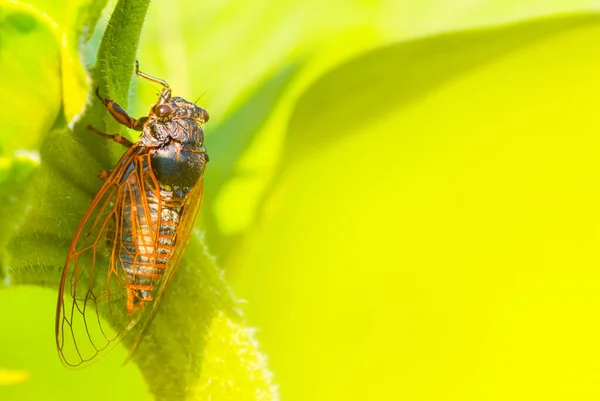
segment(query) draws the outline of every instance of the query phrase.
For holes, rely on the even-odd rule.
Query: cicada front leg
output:
[[[144,117],[137,119],[135,119],[128,114],[121,106],[112,100],[108,99],[102,97],[99,92],[99,88],[96,88],[96,95],[112,116],[120,123],[134,130],[141,131],[145,122],[147,121],[148,117]]]
[[[163,86],[163,88],[161,91],[158,104],[161,104],[169,102],[171,95],[171,90],[167,82],[161,79],[154,77],[143,72],[139,68],[139,63],[137,59],[135,61],[135,74],[151,82],[157,83]]]
[[[102,180],[102,181],[106,181],[112,173],[113,170],[102,170],[98,176],[98,178]]]

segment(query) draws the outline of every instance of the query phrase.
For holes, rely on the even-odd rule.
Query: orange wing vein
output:
[[[124,270],[123,230],[125,226],[139,229],[142,221],[151,243],[156,240],[157,226],[147,223],[151,221],[144,195],[149,179],[139,174],[138,166],[143,163],[142,155],[146,150],[139,146],[133,146],[124,154],[95,197],[80,223],[72,242],[62,275],[58,298],[55,331],[57,346],[61,360],[67,367],[76,368],[85,366],[110,350],[143,316],[144,308],[139,308],[128,313],[126,307],[128,299],[127,291],[130,280]]]
[[[184,249],[193,230],[202,199],[203,189],[203,177],[191,191],[181,207],[178,226],[166,267],[157,263],[158,259],[161,207],[161,189],[150,167],[147,149],[139,145],[134,145],[124,154],[95,197],[80,223],[72,242],[62,275],[58,298],[56,320],[56,342],[61,360],[69,368],[80,368],[97,360],[111,349],[139,322],[144,322],[140,333],[130,352],[130,356],[135,351],[162,301],[166,290],[177,268]],[[147,260],[151,272],[157,271],[162,274],[147,273],[143,262]],[[143,300],[139,294],[144,292],[138,288],[148,288],[148,293]]]

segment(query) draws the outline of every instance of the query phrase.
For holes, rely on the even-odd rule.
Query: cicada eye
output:
[[[154,113],[159,117],[166,117],[171,114],[172,110],[170,106],[167,104],[161,104],[156,107]]]
[[[202,109],[202,118],[204,122],[208,122],[209,120],[209,116],[210,118],[208,111],[207,111],[204,109]]]
[[[196,113],[198,117],[197,117],[202,123],[206,123],[209,119],[210,116],[209,115],[208,111],[200,107],[196,106]]]

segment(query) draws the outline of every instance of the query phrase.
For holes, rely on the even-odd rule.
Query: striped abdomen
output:
[[[121,239],[121,244],[118,248],[122,267],[127,277],[127,310],[130,314],[136,307],[141,307],[147,302],[152,300],[152,293],[158,281],[165,275],[169,265],[169,261],[173,253],[175,242],[175,237],[181,214],[181,202],[174,201],[172,191],[160,189],[160,196],[149,187],[146,192],[144,201],[138,192],[140,188],[131,188],[131,199],[125,201],[122,212]]]

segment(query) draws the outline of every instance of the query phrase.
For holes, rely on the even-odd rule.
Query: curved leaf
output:
[[[58,116],[61,108],[61,54],[59,41],[52,23],[27,7],[11,3],[0,3],[0,91],[3,107],[0,108],[0,119],[3,134],[0,144],[0,155],[9,156],[17,149],[38,149],[42,135],[50,130]]]
[[[337,67],[320,77],[300,98],[290,120],[283,162],[287,164],[296,157],[325,149],[357,131],[363,126],[371,124],[391,113],[412,105],[452,81],[457,79],[522,48],[546,40],[565,32],[598,24],[600,16],[595,14],[580,14],[569,17],[558,16],[470,31],[456,32],[399,43],[370,52]],[[315,110],[319,110],[319,114],[327,118],[315,117]]]
[[[5,281],[9,275],[7,270],[7,263],[4,249],[20,223],[27,207],[27,203],[24,200],[29,198],[32,193],[31,188],[28,184],[33,172],[38,165],[37,161],[27,157],[18,157],[16,158],[0,158],[0,204],[3,206],[0,209],[0,288],[9,281]]]
[[[261,341],[282,384],[282,397],[288,400],[374,399],[471,400],[598,398],[600,391],[596,384],[599,330],[594,318],[600,304],[599,285],[600,193],[598,189],[600,142],[598,112],[600,56],[593,50],[600,39],[600,17],[595,14],[563,16],[495,28],[438,36],[371,52],[335,70],[306,93],[289,127],[288,157],[281,162],[285,170],[264,207],[261,223],[256,224],[237,255],[236,293],[249,301],[248,317],[259,324]]]
[[[301,66],[296,62],[284,68],[268,79],[257,88],[247,100],[234,111],[220,124],[210,134],[208,141],[210,145],[211,164],[206,173],[205,182],[205,201],[207,205],[215,205],[207,207],[203,214],[203,220],[209,233],[207,238],[213,252],[223,257],[227,256],[229,248],[235,243],[235,239],[223,232],[222,228],[218,223],[217,209],[218,197],[225,186],[240,173],[238,163],[243,154],[252,144],[260,130],[269,119],[270,114],[281,100],[283,94],[295,77]],[[250,197],[245,197],[251,205]]]

